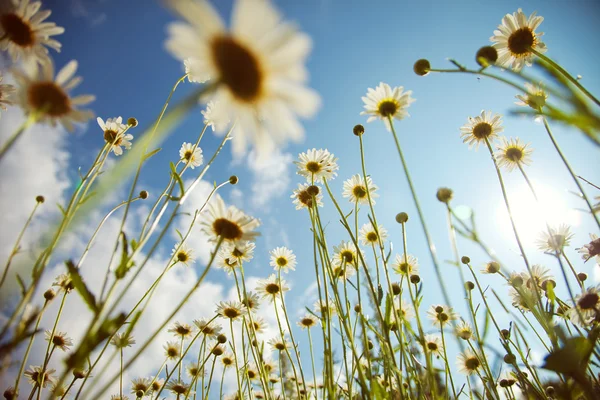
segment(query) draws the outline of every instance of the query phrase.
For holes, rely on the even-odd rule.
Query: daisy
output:
[[[534,289],[534,281],[536,286],[541,287],[543,283],[553,278],[553,276],[548,268],[538,264],[535,264],[530,267],[531,273],[528,271],[522,271],[521,276],[522,280],[529,289]]]
[[[498,51],[498,64],[507,68],[511,68],[516,71],[520,71],[524,65],[531,66],[533,57],[532,49],[542,53],[546,52],[546,46],[539,38],[544,34],[534,32],[543,20],[543,17],[537,16],[533,12],[528,19],[519,7],[518,12],[511,14],[506,14],[498,28],[490,39],[493,43],[493,47]]]
[[[533,289],[527,288],[526,286],[522,286],[518,288],[510,288],[509,294],[512,299],[512,305],[517,308],[523,311],[530,311],[536,305],[537,301],[537,296]]]
[[[201,377],[206,374],[205,373],[204,369],[199,367],[197,364],[189,364],[186,369],[189,377],[193,379],[193,378],[197,378]]]
[[[392,265],[392,269],[397,273],[401,275],[409,276],[414,274],[418,274],[419,266],[417,258],[411,255],[401,254],[403,255],[396,255],[394,262]]]
[[[125,333],[120,334],[118,333],[113,336],[113,337],[109,343],[113,345],[119,349],[122,349],[126,347],[129,347],[136,343],[132,336]]]
[[[225,349],[224,347],[219,345],[215,345],[211,350],[211,354],[212,354],[217,357],[218,357],[224,354],[225,353]]]
[[[215,323],[210,320],[204,319],[199,319],[193,321],[193,322],[202,334],[209,338],[217,336],[221,332],[222,328],[221,326]]]
[[[289,288],[284,280],[279,280],[275,274],[271,274],[268,279],[258,281],[258,284],[256,288],[257,291],[262,294],[263,298],[270,299],[271,303],[275,301],[276,297],[282,295],[284,292],[289,290]]]
[[[220,302],[216,310],[216,314],[220,315],[221,317],[226,319],[235,320],[242,316],[246,313],[245,308],[241,302],[237,301],[231,301],[229,302]]]
[[[89,110],[80,110],[75,107],[89,104],[96,99],[91,95],[82,95],[71,98],[68,92],[81,82],[81,77],[74,77],[77,69],[77,62],[73,60],[67,64],[55,75],[54,66],[51,61],[46,62],[40,67],[31,68],[27,73],[14,70],[13,74],[18,84],[18,100],[23,110],[28,114],[35,113],[38,122],[48,122],[55,127],[58,122],[70,131],[74,129],[73,122],[83,123],[93,117],[93,112]]]
[[[400,320],[407,321],[415,317],[415,314],[413,306],[409,303],[403,300],[400,302],[400,306],[397,311],[398,311],[398,316]]]
[[[470,148],[473,147],[478,148],[480,143],[488,141],[493,141],[499,133],[503,131],[503,127],[501,125],[501,116],[497,114],[492,115],[492,112],[483,110],[479,116],[467,118],[469,122],[460,128],[462,138],[464,143],[468,143]]]
[[[378,244],[381,239],[382,244],[386,240],[388,236],[388,232],[384,227],[380,226],[376,229],[374,228],[373,224],[369,222],[362,226],[359,233],[359,237],[363,245],[373,245]]]
[[[131,140],[133,139],[133,135],[124,133],[128,129],[128,125],[122,123],[122,117],[115,118],[108,118],[105,122],[102,118],[98,117],[97,122],[104,133],[104,140],[111,145],[111,149],[115,155],[119,156],[123,154],[122,146],[126,149],[131,149]]]
[[[321,314],[322,317],[325,317],[326,315],[333,316],[337,314],[337,308],[335,304],[331,299],[328,303],[324,300],[320,301],[318,300],[314,303],[313,308],[315,312]]]
[[[291,342],[290,344],[287,340],[280,338],[282,337],[278,337],[272,339],[268,341],[268,343],[272,348],[273,350],[278,351],[283,351],[287,348],[291,348]]]
[[[277,367],[276,363],[272,360],[266,360],[264,361],[263,362],[263,367],[265,371],[269,374],[277,369]]]
[[[471,339],[473,335],[473,331],[469,323],[463,320],[456,326],[455,330],[456,336],[464,340],[469,340]]]
[[[361,112],[361,115],[369,115],[367,122],[371,122],[377,119],[383,120],[388,131],[391,131],[390,118],[401,120],[409,115],[406,109],[416,100],[411,97],[412,91],[403,92],[404,88],[401,86],[392,88],[386,83],[381,82],[375,89],[369,88],[366,96],[362,97],[365,111]]]
[[[599,319],[600,313],[600,285],[593,287],[586,288],[585,292],[575,298],[575,304],[572,308],[568,310],[567,315],[572,322],[581,326],[589,325],[594,319]]]
[[[252,323],[255,333],[262,333],[267,329],[268,325],[264,319],[260,317],[256,316],[255,315],[252,319]]]
[[[55,379],[52,375],[55,373],[55,369],[48,369],[44,371],[41,366],[30,366],[28,370],[24,374],[27,378],[31,385],[35,386],[39,385],[44,388],[49,384],[53,384]]]
[[[529,144],[524,144],[519,138],[507,140],[504,136],[502,139],[502,144],[497,146],[496,158],[500,167],[505,167],[508,171],[512,171],[515,168],[521,167],[524,165],[528,165],[532,162],[530,157],[533,151],[529,146]]]
[[[202,229],[209,237],[209,241],[216,242],[220,239],[237,245],[239,242],[252,241],[260,234],[254,230],[261,224],[258,219],[248,216],[234,206],[227,207],[221,197],[217,197],[209,206],[208,211],[201,223]]]
[[[297,174],[306,177],[308,183],[319,182],[323,179],[331,180],[337,175],[337,171],[339,168],[336,157],[326,149],[318,149],[314,148],[299,154],[299,161],[293,161],[297,166]]]
[[[233,365],[234,365],[235,361],[234,355],[232,354],[226,353],[228,354],[224,354],[221,358],[221,362],[225,368],[227,368]]]
[[[171,254],[172,260],[176,263],[181,263],[187,266],[194,263],[195,259],[193,255],[193,250],[188,247],[183,243],[177,243],[174,247]]]
[[[50,37],[64,33],[64,29],[51,22],[45,21],[51,14],[50,10],[41,11],[41,2],[26,0],[3,1],[0,7],[0,50],[8,52],[13,62],[17,62],[21,56],[25,61],[34,61],[43,64],[49,60],[48,50],[45,46],[52,48],[59,53],[61,47],[61,43]]]
[[[131,393],[135,395],[139,398],[144,397],[147,393],[148,395],[151,388],[150,385],[152,381],[151,379],[147,378],[137,378],[132,380]]]
[[[165,355],[168,359],[173,360],[178,359],[180,356],[180,343],[173,341],[167,341],[163,348],[165,351]]]
[[[319,320],[314,316],[311,314],[306,314],[298,321],[297,325],[303,329],[309,329],[317,324]]]
[[[256,365],[248,365],[250,366],[246,367],[246,372],[245,370],[246,375],[250,381],[256,380],[259,378],[259,374]]]
[[[179,151],[180,159],[183,161],[192,169],[201,165],[202,165],[203,161],[202,149],[191,143],[184,142],[181,147]]]
[[[343,264],[334,265],[332,270],[332,274],[333,278],[338,279],[348,280],[350,278],[355,275],[356,271],[355,267],[354,267],[350,264],[343,263]]]
[[[1,84],[3,77],[0,71],[0,109],[7,110],[6,106],[14,105],[12,98],[13,94],[16,92],[16,88],[12,85],[8,84]]]
[[[545,106],[548,96],[544,89],[543,85],[541,82],[537,85],[526,82],[524,85],[528,93],[524,95],[518,95],[514,96],[520,101],[514,103],[520,106],[530,107],[537,111],[539,111]]]
[[[427,313],[428,317],[432,320],[433,325],[437,327],[442,327],[446,324],[453,320],[458,320],[458,315],[454,312],[452,308],[444,305],[432,305]]]
[[[55,280],[52,284],[52,286],[59,287],[61,291],[69,292],[74,289],[74,286],[70,277],[68,274],[60,274]]]
[[[334,266],[351,266],[355,269],[358,268],[358,252],[354,244],[350,242],[342,241],[339,246],[334,246],[334,253],[332,261]]]
[[[240,266],[244,262],[250,261],[253,257],[255,246],[254,242],[245,241],[247,242],[231,243],[224,243],[219,249],[217,256],[217,266],[225,270],[228,274],[232,274],[235,268]]]
[[[178,397],[181,395],[187,395],[191,394],[190,389],[190,385],[180,380],[172,380],[167,383],[166,388],[166,389],[171,391],[172,393],[177,395]]]
[[[295,270],[296,262],[296,257],[293,252],[285,247],[278,247],[270,252],[270,265],[274,267],[276,270],[280,270],[284,272],[289,272],[289,270]]]
[[[314,185],[304,184],[298,184],[298,189],[294,190],[290,198],[294,199],[293,204],[296,206],[296,210],[299,210],[303,208],[307,208],[309,209],[313,208],[315,204],[320,207],[324,206],[322,200],[323,196],[319,187]]]
[[[466,375],[471,375],[476,373],[482,366],[479,357],[472,351],[467,348],[464,352],[459,354],[457,358],[457,365],[460,372]]]
[[[430,335],[425,335],[424,340],[424,348],[434,354],[438,356],[442,356],[443,354],[443,346],[442,342],[441,337],[437,335],[433,335],[429,334]]]
[[[66,336],[66,332],[55,332],[53,336],[52,331],[46,330],[45,333],[45,338],[47,341],[51,341],[54,346],[59,348],[63,351],[67,351],[73,344],[72,339]]]
[[[316,92],[304,86],[308,76],[304,63],[311,47],[311,40],[307,35],[297,32],[293,25],[284,21],[269,1],[248,1],[238,0],[233,7],[231,29],[227,32],[224,22],[209,1],[169,0],[169,4],[185,21],[171,24],[168,29],[167,49],[181,61],[187,60],[187,68],[191,78],[202,83],[210,79],[217,85],[209,97],[214,100],[213,115],[216,129],[222,121],[237,121],[236,133],[233,148],[234,154],[241,155],[250,141],[260,155],[266,154],[276,146],[285,143],[288,139],[299,141],[305,136],[296,116],[311,117],[319,107],[320,99]]]
[[[372,204],[375,204],[375,198],[380,196],[374,192],[378,190],[378,186],[373,183],[371,178],[367,175],[366,184],[362,176],[357,174],[344,182],[342,195],[344,198],[348,198],[351,203],[369,204],[369,194],[371,199]]]
[[[242,303],[248,312],[257,312],[260,305],[260,300],[259,296],[255,293],[249,290],[242,300]]]
[[[160,391],[164,384],[164,379],[156,377],[154,377],[152,382],[151,384],[151,388],[153,392],[157,392]]]
[[[180,336],[182,339],[191,337],[194,332],[193,328],[191,325],[183,323],[177,322],[173,323],[175,324],[167,331],[172,333],[176,336]]]
[[[494,274],[499,272],[500,270],[500,265],[498,262],[494,261],[489,261],[491,262],[486,263],[484,267],[481,271],[482,273],[487,274]]]
[[[549,228],[547,232],[542,232],[537,242],[538,248],[544,252],[557,253],[557,254],[562,252],[564,247],[568,247],[570,245],[570,241],[574,235],[570,231],[570,227],[565,224],[561,224],[559,227]]]
[[[600,264],[600,238],[595,234],[590,234],[591,241],[587,244],[582,247],[577,249],[580,254],[582,254],[582,259],[586,262],[595,257],[598,264]]]

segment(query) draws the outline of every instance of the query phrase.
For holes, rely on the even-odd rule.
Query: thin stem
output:
[[[40,112],[31,112],[28,117],[17,129],[6,142],[3,143],[0,149],[0,162],[7,152],[13,147],[16,142],[26,130],[26,129],[32,125],[38,120],[42,113]]]

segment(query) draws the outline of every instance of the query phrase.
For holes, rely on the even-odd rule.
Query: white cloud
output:
[[[290,168],[292,164],[292,155],[289,153],[283,153],[278,150],[271,153],[269,157],[265,157],[259,158],[254,151],[250,152],[247,159],[247,164],[252,173],[253,178],[252,189],[252,206],[256,208],[263,207],[269,203],[271,199],[288,194],[288,189],[290,182]]]

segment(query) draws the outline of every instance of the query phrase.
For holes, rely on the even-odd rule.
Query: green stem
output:
[[[26,130],[29,127],[35,123],[39,119],[40,113],[33,112],[29,114],[28,118],[22,123],[6,142],[3,143],[0,149],[0,162],[5,155],[13,146],[16,142]]]

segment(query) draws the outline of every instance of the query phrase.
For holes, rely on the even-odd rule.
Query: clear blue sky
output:
[[[377,121],[366,126],[360,97],[381,81],[412,90],[417,101],[408,109],[412,117],[396,124],[441,260],[453,258],[446,234],[444,207],[434,198],[437,187],[448,186],[455,190],[455,204],[467,204],[475,209],[482,235],[509,265],[518,262],[515,244],[498,218],[501,196],[493,167],[486,150],[472,151],[459,139],[459,127],[483,109],[506,114],[514,105],[514,90],[493,82],[459,74],[418,77],[411,71],[414,61],[427,57],[435,68],[449,67],[448,56],[474,68],[474,53],[487,43],[504,15],[521,7],[527,15],[536,10],[545,19],[540,28],[550,56],[574,74],[583,75],[583,82],[592,92],[600,93],[600,56],[593,41],[600,37],[600,3],[596,1],[494,1],[426,1],[417,3],[390,1],[276,1],[280,10],[313,38],[314,48],[309,58],[310,85],[322,95],[323,107],[315,118],[305,123],[306,142],[285,148],[294,156],[310,147],[327,148],[340,158],[340,173],[332,185],[341,198],[342,181],[360,171],[358,143],[351,130],[357,122],[365,125],[367,168],[381,192],[377,207],[378,220],[389,229],[397,250],[400,244],[400,229],[393,219],[395,214],[405,210],[410,216],[409,252],[419,257],[426,283],[425,305],[441,301],[415,211],[391,137]],[[71,59],[78,59],[84,81],[77,93],[92,93],[98,97],[92,107],[100,117],[135,116],[145,127],[156,117],[173,83],[183,74],[183,66],[164,50],[166,26],[175,17],[158,2],[145,0],[47,0],[44,5],[53,11],[52,20],[67,30],[60,38],[64,50],[53,58],[60,67]],[[252,273],[266,277],[271,271],[268,262],[268,246],[284,245],[276,239],[283,226],[299,259],[298,271],[290,277],[295,288],[289,295],[294,300],[313,280],[309,224],[305,213],[295,211],[288,196],[301,178],[292,176],[292,185],[265,209],[246,211],[264,220],[263,237],[259,239]],[[543,127],[530,120],[506,116],[504,120],[505,134],[531,142],[535,152],[529,176],[540,185],[553,186],[569,207],[583,207],[566,191],[575,188],[556,154],[552,151]],[[144,183],[156,192],[168,178],[168,161],[175,158],[182,141],[193,141],[201,127],[201,114],[194,112],[163,147],[163,151],[146,167]],[[596,183],[600,181],[598,150],[578,132],[554,124],[555,134],[577,173]],[[230,150],[223,152],[207,179],[222,181],[233,173],[241,177],[240,189],[249,196],[251,179],[243,165],[231,165]],[[101,133],[92,123],[88,132],[73,139],[74,165],[87,165],[90,156],[102,143]],[[343,239],[333,208],[329,203],[324,210],[332,234],[331,245]],[[577,229],[573,248],[584,244],[594,226],[586,220]],[[487,260],[471,246],[461,243],[462,254],[470,254],[477,267]],[[447,283],[458,291],[457,272],[447,266]],[[534,261],[555,267],[551,258],[532,250]],[[507,178],[509,188],[523,187],[517,172]],[[217,1],[227,21],[232,1]],[[219,139],[207,134],[203,148],[213,148]],[[193,87],[187,83],[174,97],[180,98]],[[590,261],[584,268],[590,275],[594,266]],[[600,194],[587,186],[591,195]],[[459,296],[454,303],[463,303]]]

